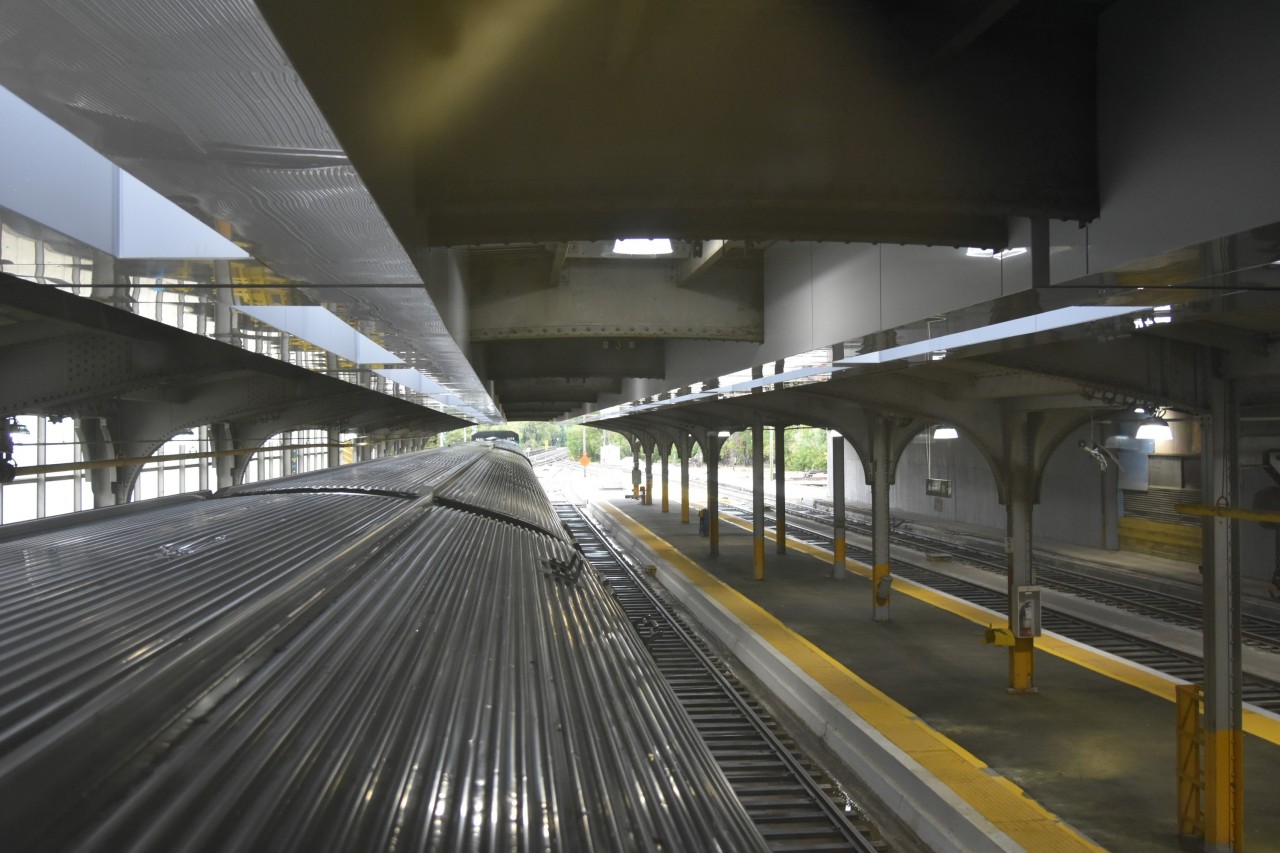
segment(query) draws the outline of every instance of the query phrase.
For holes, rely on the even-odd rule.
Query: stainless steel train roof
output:
[[[122,518],[105,518],[0,543],[0,834],[18,847],[163,850],[468,849],[765,849],[762,841],[619,608],[590,570],[576,573],[576,554],[566,541],[497,517],[416,498],[344,492],[241,494],[166,506]],[[464,451],[497,475],[460,485],[459,495],[489,494],[509,461],[529,465],[504,451]]]

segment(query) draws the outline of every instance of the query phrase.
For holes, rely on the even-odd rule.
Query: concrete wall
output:
[[[994,536],[1003,537],[1006,524],[1005,509],[998,502],[994,477],[983,455],[965,438],[931,442],[931,462],[930,466],[923,433],[908,447],[899,464],[895,485],[889,490],[892,510],[915,514],[939,521],[978,525],[991,528]],[[1046,468],[1040,504],[1034,510],[1034,537],[1093,547],[1101,544],[1101,474],[1092,460],[1078,449],[1077,442],[1090,436],[1087,426],[1065,440],[1053,453]],[[869,505],[872,497],[860,461],[851,446],[845,445],[847,500]],[[925,479],[929,477],[952,480],[952,498],[936,498],[925,494]]]

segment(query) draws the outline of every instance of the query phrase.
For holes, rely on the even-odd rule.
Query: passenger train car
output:
[[[473,443],[192,496],[0,528],[0,836],[5,850],[306,850],[764,850],[765,845],[618,606],[573,548],[524,456],[501,443]]]

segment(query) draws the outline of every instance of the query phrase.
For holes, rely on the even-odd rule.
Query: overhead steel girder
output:
[[[487,377],[496,382],[501,399],[503,383],[508,379],[529,380],[552,378],[594,379],[600,377],[617,378],[660,378],[665,375],[665,352],[663,341],[627,339],[623,336],[618,339],[552,339],[475,343],[474,348],[481,356]],[[623,344],[615,348],[614,342]]]
[[[618,344],[645,338],[686,338],[759,342],[763,339],[762,252],[715,265],[715,271],[704,275],[697,287],[681,287],[677,280],[677,262],[663,259],[635,260],[625,264],[610,258],[582,258],[570,260],[555,287],[546,287],[547,254],[540,246],[531,253],[473,251],[468,288],[470,342],[588,338]],[[619,302],[619,294],[626,294],[625,302]]]

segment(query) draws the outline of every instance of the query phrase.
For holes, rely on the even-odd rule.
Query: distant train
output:
[[[0,528],[0,836],[5,850],[301,851],[446,850],[763,850],[768,849],[620,609],[572,545],[524,456],[499,443],[463,445],[265,482]]]
[[[472,437],[472,441],[489,441],[504,440],[519,445],[520,441],[520,437],[519,433],[511,430],[477,430]]]

